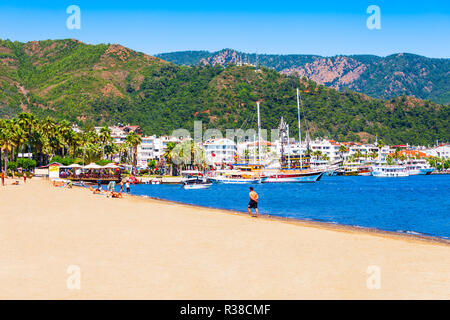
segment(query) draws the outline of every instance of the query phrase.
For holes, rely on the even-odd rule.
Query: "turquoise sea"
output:
[[[253,186],[259,195],[259,208],[261,214],[332,223],[406,233],[426,235],[450,239],[450,175],[432,175],[430,176],[413,176],[402,178],[379,178],[358,176],[352,177],[323,177],[321,181],[309,184],[258,184]],[[248,192],[249,185],[227,185],[217,184],[206,190],[185,190],[179,185],[131,185],[131,194],[152,197],[203,206],[247,212]]]

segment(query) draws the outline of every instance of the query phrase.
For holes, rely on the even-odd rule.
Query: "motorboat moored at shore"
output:
[[[408,170],[407,170],[406,166],[400,165],[379,165],[375,166],[372,166],[372,176],[377,177],[405,177],[409,176]]]

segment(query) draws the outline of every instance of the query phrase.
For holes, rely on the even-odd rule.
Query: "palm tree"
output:
[[[17,124],[15,124],[14,127],[13,137],[14,145],[17,146],[16,160],[18,159],[19,151],[20,148],[20,153],[24,154],[23,153],[23,151],[25,143],[27,143],[27,135],[25,131],[21,129],[21,127]]]
[[[102,151],[99,145],[94,143],[88,143],[85,145],[84,152],[84,161],[85,165],[87,163],[96,162],[102,159]]]
[[[173,173],[173,165],[172,152],[176,145],[176,143],[172,142],[168,142],[166,145],[166,147],[163,154],[163,158],[164,158],[167,165],[169,166],[170,170],[170,175],[174,174]]]
[[[381,139],[379,142],[378,140],[377,147],[380,151],[385,145],[383,141]]]
[[[341,157],[345,160],[344,153],[348,152],[348,148],[346,146],[342,145],[339,147],[339,152],[341,153]]]
[[[50,132],[51,133],[52,133],[55,127],[55,121],[50,117],[46,117],[48,118],[44,119],[41,125],[43,132],[45,132],[47,139],[49,139]]]
[[[357,150],[354,155],[354,157],[356,160],[360,160],[361,157],[363,157],[363,154],[358,150]]]
[[[386,161],[388,165],[392,165],[393,159],[394,158],[390,155],[389,154],[386,158]]]
[[[104,146],[103,149],[104,154],[105,154],[109,157],[112,162],[113,160],[113,156],[117,153],[119,149],[117,145],[113,143],[111,143]]]
[[[126,153],[127,149],[127,144],[125,143],[118,143],[116,147],[119,153],[119,162],[120,162],[124,161],[122,160],[123,156]]]
[[[4,164],[4,169],[5,173],[7,171],[7,167],[9,152],[13,152],[14,148],[14,133],[13,123],[11,120],[7,119],[0,119],[0,148],[4,155],[3,154]]]
[[[31,143],[34,147],[35,153],[40,155],[39,156],[39,164],[41,165],[43,164],[43,160],[44,150],[46,146],[48,143],[48,141],[46,137],[40,128],[36,126],[36,127],[32,129],[30,137]]]
[[[320,157],[321,159],[322,154],[323,153],[319,150],[316,150],[312,152],[312,156],[316,157],[317,161]]]
[[[125,140],[130,146],[132,150],[133,158],[133,167],[135,167],[136,169],[137,163],[137,148],[142,142],[140,135],[139,135],[134,132],[130,132],[127,136]]]
[[[111,132],[111,130],[106,126],[105,126],[100,129],[99,138],[100,141],[102,145],[102,157],[106,156],[105,155],[105,146],[107,143],[112,141]]]
[[[31,141],[31,134],[37,123],[35,115],[31,113],[27,113],[23,112],[18,115],[19,123],[19,124],[23,130],[27,133],[28,145],[28,158],[31,159],[31,153],[32,148]]]
[[[67,144],[67,140],[69,140],[70,132],[72,132],[71,123],[66,120],[62,120],[57,127],[57,130],[60,136],[61,140],[62,153],[62,157],[65,157],[65,148]]]

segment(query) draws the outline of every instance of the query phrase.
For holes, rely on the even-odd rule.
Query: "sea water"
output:
[[[316,183],[304,183],[237,185],[215,184],[209,189],[185,190],[179,185],[131,185],[131,194],[152,197],[196,205],[247,212],[249,187],[253,186],[259,197],[258,207],[261,214],[332,223],[391,231],[440,237],[450,239],[450,175],[431,175],[429,176],[413,176],[401,178],[379,178],[359,176],[346,176],[324,177]]]

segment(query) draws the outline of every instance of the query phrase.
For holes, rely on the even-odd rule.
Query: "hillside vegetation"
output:
[[[42,118],[49,116],[76,122],[81,125],[127,123],[140,125],[146,134],[170,134],[174,129],[181,128],[192,130],[194,120],[202,120],[205,128],[217,128],[223,130],[229,128],[256,127],[255,113],[257,100],[261,100],[261,115],[263,128],[277,128],[282,115],[291,125],[291,135],[296,136],[296,87],[300,88],[312,136],[334,138],[342,141],[349,140],[373,141],[376,135],[387,143],[431,144],[437,140],[450,141],[449,118],[450,107],[406,96],[383,100],[375,99],[363,94],[345,89],[338,91],[305,78],[301,79],[295,74],[283,74],[268,68],[257,70],[253,66],[213,65],[181,66],[116,45],[87,45],[75,40],[51,40],[26,43],[0,41],[0,116],[11,117],[22,111],[30,111]]]

